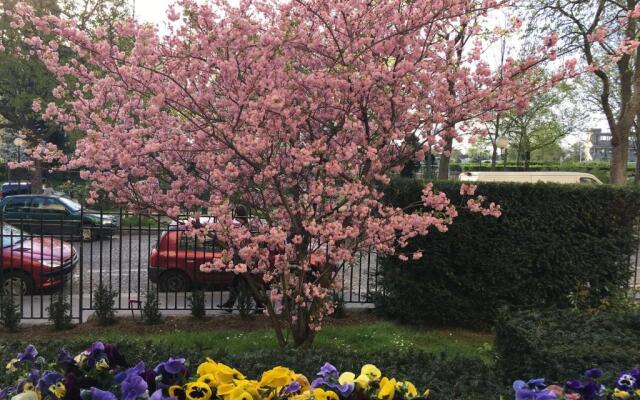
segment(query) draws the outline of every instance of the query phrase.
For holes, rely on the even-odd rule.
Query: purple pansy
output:
[[[145,371],[145,367],[144,362],[141,361],[133,367],[119,373],[114,376],[114,381],[116,384],[120,384],[130,375],[134,375],[138,376],[144,372]]]
[[[349,396],[353,391],[355,387],[353,383],[340,384],[338,380],[339,373],[335,366],[327,362],[321,367],[321,368],[317,375],[320,376],[311,383],[311,388],[314,389],[323,386],[327,387],[337,392],[342,396],[345,397]]]
[[[0,391],[0,400],[4,400],[8,398],[13,389],[12,387],[7,387],[1,390]]]
[[[52,371],[46,371],[43,375],[39,380],[37,384],[38,389],[42,395],[46,395],[51,394],[49,390],[50,386],[57,384],[58,382],[62,382],[64,377],[60,373]]]
[[[117,398],[112,392],[106,391],[101,390],[94,387],[92,387],[90,391],[91,400],[117,400]]]
[[[615,387],[621,390],[627,391],[631,391],[635,390],[638,386],[638,380],[640,377],[640,371],[636,368],[628,371],[622,371],[618,377]]]
[[[282,389],[281,393],[285,395],[296,393],[300,391],[302,387],[300,383],[296,381],[293,381]]]
[[[26,347],[24,351],[18,354],[16,358],[20,363],[29,362],[34,362],[37,356],[38,356],[38,352],[36,348],[32,345],[31,344]]]
[[[584,372],[584,376],[590,378],[596,379],[601,377],[603,375],[603,371],[599,368],[593,368]]]
[[[59,352],[57,360],[57,364],[64,369],[67,370],[73,366],[76,366],[76,363],[71,353],[67,350],[63,348]]]
[[[120,386],[122,395],[121,400],[134,400],[143,395],[144,395],[147,390],[148,386],[146,382],[143,378],[138,375],[133,374],[129,374],[122,382]]]
[[[185,363],[187,361],[183,358],[168,358],[170,359],[157,365],[154,371],[157,374],[168,374],[173,375],[185,373],[186,369]]]
[[[556,394],[546,388],[543,378],[539,378],[535,379],[532,379],[527,382],[520,380],[515,381],[513,384],[513,388],[516,393],[516,400],[553,400],[557,399]]]

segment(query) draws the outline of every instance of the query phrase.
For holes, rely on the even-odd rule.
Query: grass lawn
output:
[[[328,325],[324,327],[315,340],[314,347],[341,351],[370,352],[399,351],[422,351],[432,353],[443,353],[449,356],[459,356],[478,357],[489,361],[493,337],[489,334],[462,330],[420,329],[402,326],[389,321],[374,321],[350,324]],[[155,333],[151,332],[123,333],[118,326],[102,328],[98,337],[95,333],[74,335],[76,340],[91,342],[96,339],[115,342],[119,341],[136,342],[182,349],[209,351],[223,350],[230,353],[245,353],[268,349],[276,349],[276,342],[274,334],[269,328],[243,329],[190,329],[183,327],[170,331]]]

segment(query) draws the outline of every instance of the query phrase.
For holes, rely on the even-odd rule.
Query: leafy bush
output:
[[[13,296],[2,296],[0,299],[0,322],[4,328],[11,332],[17,332],[20,328],[21,315],[20,308],[14,301]]]
[[[636,225],[640,211],[640,198],[637,190],[602,186],[582,186],[543,184],[481,183],[477,192],[502,205],[503,214],[499,219],[463,212],[446,233],[431,232],[426,236],[413,239],[405,251],[421,250],[425,254],[420,260],[404,262],[392,257],[382,258],[380,280],[385,296],[376,299],[378,307],[384,314],[408,323],[430,323],[491,325],[499,308],[503,306],[526,307],[565,307],[571,305],[570,293],[582,293],[581,300],[586,307],[596,306],[628,285],[630,277],[629,256],[637,250]],[[408,179],[395,179],[386,193],[387,202],[404,208],[420,199],[423,181]],[[455,182],[435,182],[434,187],[447,193],[456,205],[460,202],[460,184]]]
[[[509,387],[498,383],[491,367],[479,359],[458,358],[448,359],[443,356],[419,352],[409,353],[390,352],[373,354],[312,349],[280,351],[272,350],[241,354],[230,354],[222,350],[170,348],[166,346],[154,346],[141,341],[116,343],[116,348],[124,357],[127,365],[135,365],[142,359],[150,370],[158,364],[178,355],[190,361],[188,372],[195,375],[199,363],[210,357],[216,361],[232,366],[249,377],[260,377],[262,372],[279,365],[285,366],[312,379],[316,377],[318,370],[328,360],[341,371],[352,371],[358,374],[362,365],[370,363],[378,367],[385,376],[411,381],[420,389],[430,388],[430,398],[435,400],[456,398],[474,400],[495,399],[500,394],[509,393]],[[57,359],[61,346],[70,351],[72,356],[91,347],[83,342],[58,342],[48,341],[43,343],[35,343],[40,355],[49,360]],[[17,353],[23,351],[24,343],[14,343],[0,348],[0,360],[4,365],[15,357]],[[0,377],[0,388],[15,382],[16,375],[6,374]],[[117,362],[109,360],[110,365],[117,370],[123,369]],[[109,351],[110,358],[116,352]],[[152,392],[156,386],[150,386]],[[151,376],[150,381],[157,381]]]
[[[202,319],[206,316],[205,303],[205,298],[204,291],[195,289],[197,290],[193,290],[188,300],[192,316],[197,319]]]
[[[55,330],[58,331],[70,329],[72,325],[71,322],[72,318],[71,311],[71,305],[68,300],[66,293],[63,291],[60,292],[51,296],[51,302],[47,309],[49,315],[48,319],[52,322]]]
[[[95,313],[99,323],[104,326],[110,325],[115,322],[115,315],[114,311],[115,299],[118,295],[118,292],[106,286],[101,282],[96,290],[94,298],[94,305]]]
[[[498,358],[498,368],[504,378],[510,380],[525,377],[537,377],[542,376],[553,381],[562,382],[567,379],[578,376],[587,369],[598,367],[612,374],[620,373],[621,367],[637,367],[640,359],[640,349],[635,345],[640,339],[640,312],[634,310],[622,311],[608,309],[603,311],[589,313],[572,310],[526,311],[503,311],[496,322],[496,341],[495,346]]]
[[[143,306],[142,313],[142,318],[144,323],[148,325],[152,325],[159,324],[162,319],[162,315],[159,309],[159,301],[158,292],[152,288],[148,288],[146,296],[146,300]]]

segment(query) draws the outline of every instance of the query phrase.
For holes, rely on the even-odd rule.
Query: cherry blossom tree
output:
[[[501,3],[491,0],[413,0],[347,1],[295,0],[278,3],[244,0],[236,7],[219,0],[204,5],[193,0],[182,0],[168,10],[169,32],[160,38],[157,29],[128,19],[116,24],[117,40],[107,41],[98,29],[94,38],[79,30],[74,22],[54,17],[37,17],[24,5],[14,18],[59,38],[46,44],[35,37],[28,40],[31,47],[60,80],[54,94],[63,102],[34,105],[69,130],[78,129],[87,133],[64,168],[79,168],[92,185],[91,201],[102,191],[113,200],[141,210],[161,211],[176,219],[187,210],[205,209],[216,219],[204,224],[188,223],[190,234],[199,237],[213,236],[224,246],[223,257],[200,268],[205,271],[228,271],[261,278],[266,285],[259,285],[256,279],[246,279],[265,304],[280,345],[308,346],[333,306],[328,296],[340,287],[335,278],[341,266],[354,260],[357,253],[374,248],[378,253],[417,258],[423,255],[402,253],[409,239],[435,229],[444,232],[457,216],[459,206],[490,216],[500,216],[500,207],[474,195],[475,186],[461,188],[469,197],[465,204],[455,205],[430,184],[424,188],[420,212],[410,213],[383,203],[383,189],[408,160],[423,158],[425,153],[462,134],[480,134],[477,122],[499,111],[526,107],[529,93],[548,87],[571,71],[560,70],[548,82],[529,84],[521,77],[552,52],[553,37],[541,44],[535,56],[506,60],[498,72],[483,60],[483,43],[478,40],[471,52],[457,53],[455,34],[463,23],[468,30],[481,29],[483,17]],[[231,217],[236,202],[246,204],[258,221],[252,226],[238,225]],[[55,157],[55,148],[40,148],[34,152],[45,158]],[[61,63],[60,48],[76,53],[76,58]],[[450,54],[459,54],[454,66]]]

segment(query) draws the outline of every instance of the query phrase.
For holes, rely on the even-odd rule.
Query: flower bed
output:
[[[6,365],[6,374],[10,375],[15,385],[0,389],[0,399],[25,400],[61,399],[80,400],[132,400],[141,399],[162,400],[170,398],[181,400],[274,400],[278,399],[299,400],[333,400],[350,399],[359,400],[376,399],[380,400],[423,399],[429,396],[429,389],[419,392],[411,382],[384,377],[379,369],[371,364],[364,365],[357,376],[354,372],[340,372],[331,364],[325,363],[312,380],[285,367],[278,366],[262,373],[260,380],[250,380],[236,369],[208,358],[193,368],[185,358],[171,358],[152,367],[146,365],[141,361],[131,367],[115,346],[96,341],[86,350],[74,356],[65,349],[60,351],[56,362],[48,363],[32,345],[28,346]]]

